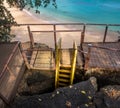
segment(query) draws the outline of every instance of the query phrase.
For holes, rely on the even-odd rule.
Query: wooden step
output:
[[[62,65],[61,63],[60,68],[65,69],[71,69],[71,65]]]
[[[59,72],[64,73],[71,73],[71,70],[60,69]]]
[[[68,84],[64,83],[58,82],[58,85],[61,86],[68,86]]]
[[[65,79],[59,78],[59,82],[67,82],[67,83],[71,81],[69,79]]]
[[[60,74],[59,73],[59,77],[70,78],[70,75]]]

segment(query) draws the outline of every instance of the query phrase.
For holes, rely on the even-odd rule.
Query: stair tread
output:
[[[67,86],[69,84],[59,82],[58,85],[61,86]]]
[[[61,69],[60,68],[59,72],[66,73],[71,73],[71,70]]]
[[[71,65],[63,65],[61,64],[60,68],[67,68],[71,69]]]
[[[59,78],[60,77],[70,78],[70,75],[63,74],[59,74]]]
[[[59,78],[59,81],[62,82],[70,82],[70,80],[68,79]]]

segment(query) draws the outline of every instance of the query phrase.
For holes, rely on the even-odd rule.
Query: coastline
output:
[[[64,22],[59,22],[56,20],[51,18],[47,18],[47,17],[40,13],[41,14],[36,14],[32,8],[29,12],[27,9],[27,8],[22,11],[21,11],[17,8],[13,7],[8,9],[10,10],[10,11],[13,16],[18,24],[41,24],[48,23],[46,24],[58,23],[62,23]],[[73,40],[74,42],[75,40],[78,45],[80,41],[80,32],[73,33],[69,32],[71,33],[57,33],[58,36],[57,39],[62,38],[62,46],[66,48],[67,47],[72,47]],[[11,34],[15,34],[17,36],[11,41],[19,41],[24,42],[29,41],[28,30],[27,32],[27,27],[12,27],[12,29]],[[101,41],[103,39],[103,35],[104,31],[102,30],[98,30],[93,28],[93,31],[90,26],[86,31],[85,41],[94,42],[98,41],[99,40]],[[34,34],[35,38],[34,38],[36,42],[44,43],[53,48],[54,48],[54,41],[51,32],[49,37],[48,35],[50,34],[41,33],[38,34],[36,33]],[[108,34],[109,36],[107,40],[114,41],[112,40],[117,41],[118,36],[119,34],[113,31],[110,31]],[[35,27],[37,28],[33,27],[32,26],[32,30],[53,30],[54,29],[49,26],[46,26],[42,27]],[[57,28],[60,29],[76,29],[75,26],[61,26]],[[64,20],[63,18],[61,21]],[[66,23],[68,23],[67,21]],[[71,23],[73,23],[72,21]],[[68,37],[69,35],[69,39]],[[42,36],[39,36],[40,35]]]

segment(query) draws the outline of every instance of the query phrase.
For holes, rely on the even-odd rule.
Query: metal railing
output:
[[[106,38],[108,34],[108,31],[110,27],[120,27],[120,24],[99,24],[85,23],[87,24],[83,23],[48,23],[48,24],[47,23],[43,24],[17,24],[13,26],[26,26],[28,28],[29,36],[32,46],[34,46],[34,40],[33,33],[41,32],[42,33],[53,33],[54,43],[55,48],[56,48],[57,38],[56,40],[57,36],[57,33],[64,32],[80,32],[80,46],[82,42],[84,42],[85,35],[87,27],[90,26],[94,26],[94,27],[98,26],[102,27],[104,33],[103,34],[103,38],[102,42],[106,42]],[[31,26],[51,26],[51,30],[33,30],[32,31]],[[76,26],[74,25],[82,26],[79,28],[74,28],[76,29],[72,28],[72,27],[66,30],[64,28],[60,30],[57,29],[58,26]]]

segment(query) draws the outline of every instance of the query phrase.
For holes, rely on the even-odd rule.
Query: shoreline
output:
[[[29,12],[26,8],[21,11],[17,8],[13,7],[8,9],[10,10],[10,11],[13,16],[18,24],[36,24],[40,23],[43,24],[45,23],[50,24],[48,23],[52,24],[53,22],[53,20],[55,24],[56,23],[60,23],[55,20],[51,18],[46,18],[46,16],[42,16],[42,14],[40,14],[40,15],[33,12],[35,11],[31,9]],[[75,40],[78,45],[80,41],[79,37],[80,39],[80,32],[75,33],[71,32],[73,33],[57,33],[58,36],[57,41],[60,38],[62,38],[62,46],[66,48],[67,47],[72,47],[73,40],[74,42]],[[29,41],[28,33],[27,28],[28,27],[12,27],[12,29],[11,33],[16,35],[16,37],[11,41],[19,41],[24,42]],[[100,28],[98,31],[96,28],[92,30],[90,26],[89,29],[88,27],[86,31],[85,41],[93,42],[97,40],[98,42],[98,40],[102,40],[104,31],[102,30],[101,32]],[[36,42],[40,42],[44,43],[53,48],[54,47],[54,43],[53,36],[51,39],[52,34],[51,33],[49,37],[48,36],[49,34],[42,33],[38,34],[35,34],[35,40]],[[114,41],[112,40],[117,41],[118,36],[116,35],[120,35],[116,32],[110,31],[110,33],[108,33],[109,36],[107,40]],[[51,29],[53,30],[54,29],[49,27],[51,26],[47,26],[45,27],[40,27],[42,28],[37,27],[39,28],[32,27],[32,30],[51,30]],[[75,26],[61,26],[59,27],[57,28],[59,29],[76,29]],[[50,20],[52,19],[52,21]],[[63,18],[62,20],[64,20]],[[62,23],[64,22],[60,22]],[[72,21],[71,23],[73,23]],[[68,37],[69,35],[69,39]],[[40,35],[42,36],[39,36]]]

